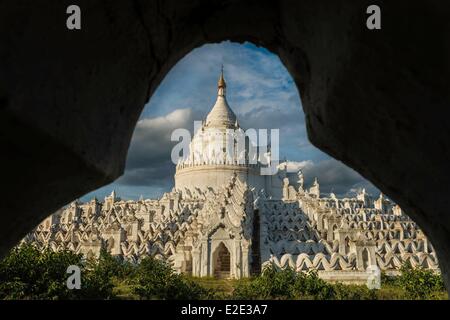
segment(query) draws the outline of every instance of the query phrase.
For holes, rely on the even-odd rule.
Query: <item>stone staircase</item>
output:
[[[216,278],[221,278],[221,279],[230,277],[230,255],[228,254],[224,254],[219,257],[219,259],[218,264],[216,269],[214,275]]]

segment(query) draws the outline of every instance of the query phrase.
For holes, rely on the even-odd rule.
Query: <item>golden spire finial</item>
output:
[[[218,88],[225,88],[226,86],[226,84],[224,78],[224,68],[222,63],[221,70],[221,74],[219,78],[218,84]]]

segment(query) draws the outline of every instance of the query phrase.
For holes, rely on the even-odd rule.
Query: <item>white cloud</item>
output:
[[[300,170],[304,171],[314,166],[314,162],[310,160],[306,160],[304,161],[288,161],[287,167],[287,171],[290,172],[297,172]]]
[[[163,128],[169,127],[174,128],[179,128],[185,125],[187,120],[191,118],[192,114],[192,111],[189,107],[184,109],[177,109],[164,116],[153,118],[142,119],[138,121],[134,135],[139,134],[139,130],[143,129],[148,130],[148,129],[153,130],[159,130]]]

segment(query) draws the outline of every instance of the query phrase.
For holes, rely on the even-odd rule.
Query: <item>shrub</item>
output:
[[[91,259],[87,263],[82,259],[82,255],[67,251],[54,252],[47,248],[41,251],[31,244],[25,244],[13,249],[0,263],[0,299],[43,299],[47,300],[66,299],[109,299],[113,297],[112,292],[113,287],[112,280],[113,275],[121,274],[122,264],[106,252],[102,252],[99,259]],[[81,272],[81,289],[67,289],[67,268],[71,265],[77,265]]]
[[[375,289],[370,289],[364,285],[346,285],[339,283],[333,284],[333,299],[340,300],[374,300],[378,299],[378,291]]]
[[[81,256],[68,251],[60,252],[56,253],[49,250],[40,251],[32,245],[23,245],[12,250],[0,263],[0,299],[75,299],[78,293],[77,290],[71,290],[67,288],[66,283],[68,275],[66,272],[68,265],[75,265],[82,266],[82,261]]]
[[[151,257],[145,257],[137,267],[135,275],[133,292],[144,299],[201,299],[207,297],[209,292],[198,284],[184,276],[179,274],[176,274],[170,266],[165,262],[157,260]]]
[[[296,280],[293,285],[293,289],[295,293],[294,297],[297,298],[320,299],[333,299],[334,297],[333,285],[319,278],[317,273],[314,269],[307,273],[299,272]]]
[[[233,292],[233,297],[237,299],[265,299],[286,298],[291,295],[288,289],[288,283],[295,277],[294,273],[287,269],[280,271],[276,270],[272,265],[268,267],[264,268],[263,272],[258,276],[248,281],[242,280],[238,282]]]
[[[419,267],[413,268],[410,263],[405,263],[401,269],[401,274],[396,281],[401,288],[406,292],[406,296],[411,299],[430,299],[435,298],[436,291],[437,292],[445,290],[444,283],[441,275],[429,270]]]
[[[381,274],[381,285],[392,286],[397,286],[398,284],[398,280],[397,282],[398,276],[393,275],[389,275],[387,274],[383,271]]]
[[[273,266],[267,266],[263,271],[261,275],[252,279],[251,281],[240,281],[233,292],[233,297],[239,299],[329,299],[333,297],[333,287],[318,277],[316,272],[302,273],[304,272],[297,272],[291,268],[287,268],[280,270]]]
[[[248,281],[240,281],[233,292],[233,297],[239,299],[340,299],[344,300],[377,299],[377,292],[374,290],[369,290],[366,286],[360,285],[355,285],[331,284],[319,278],[317,272],[313,270],[307,273],[301,272],[297,272],[291,268],[287,268],[280,270],[273,266],[268,266],[263,271],[261,275]]]
[[[109,254],[106,250],[102,249],[98,258],[94,258],[88,259],[83,279],[82,291],[82,299],[109,299],[114,298],[113,291],[114,286],[113,279],[117,277],[121,278],[124,277],[127,269],[127,264]]]

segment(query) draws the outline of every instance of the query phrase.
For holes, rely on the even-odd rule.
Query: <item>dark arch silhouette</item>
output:
[[[112,181],[123,173],[127,150],[134,127],[143,107],[171,67],[188,52],[202,44],[226,40],[249,41],[267,48],[279,56],[296,83],[302,97],[309,139],[317,147],[356,170],[394,200],[418,223],[434,244],[447,287],[449,283],[450,253],[450,224],[448,188],[450,181],[448,166],[450,156],[450,91],[447,86],[450,78],[448,19],[450,3],[414,3],[407,1],[378,1],[383,13],[381,30],[371,31],[365,27],[366,9],[371,1],[360,1],[356,4],[345,0],[329,1],[274,1],[264,0],[179,2],[175,0],[159,1],[121,1],[81,0],[76,3],[83,9],[82,31],[68,31],[65,27],[65,3],[46,0],[36,3],[18,0],[1,4],[0,14],[0,136],[3,160],[0,238],[0,255],[4,253],[48,214],[77,197]]]

